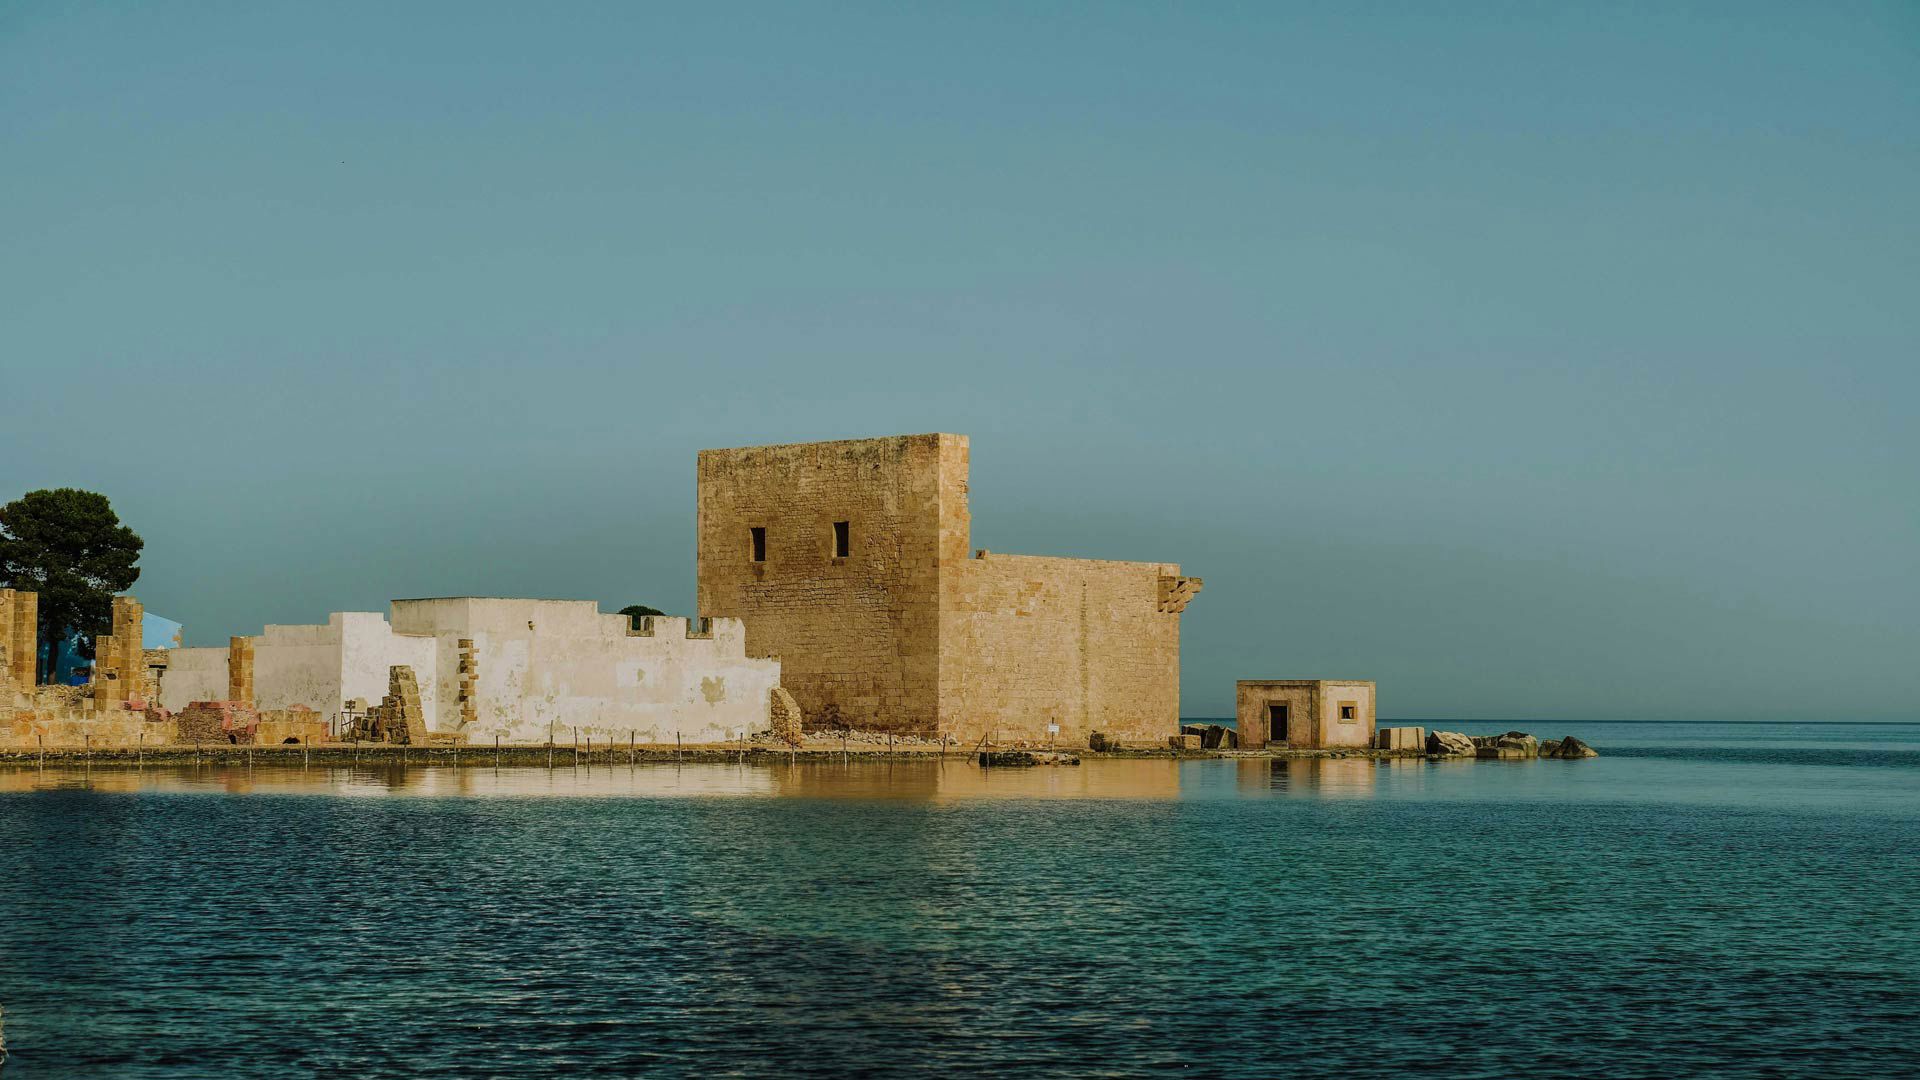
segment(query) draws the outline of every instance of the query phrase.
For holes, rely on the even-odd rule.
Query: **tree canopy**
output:
[[[639,626],[639,619],[644,616],[657,616],[664,615],[664,611],[645,605],[630,605],[621,609],[618,613],[628,617],[631,625],[637,630]]]
[[[94,638],[111,630],[112,596],[131,588],[141,574],[137,562],[144,543],[131,529],[121,523],[105,495],[78,489],[34,490],[0,508],[0,586],[38,593],[39,641],[57,643],[71,634],[78,635],[81,655],[92,657]]]

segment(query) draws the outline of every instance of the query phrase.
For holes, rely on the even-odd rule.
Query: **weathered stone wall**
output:
[[[256,742],[262,745],[280,745],[292,743],[311,745],[327,742],[330,735],[329,721],[320,714],[310,709],[294,708],[282,710],[267,710],[260,712],[258,725],[254,734]]]
[[[246,702],[233,700],[191,702],[175,716],[180,742],[252,744],[261,718],[259,713]]]
[[[841,726],[1010,741],[1046,739],[1048,724],[1061,725],[1058,741],[1077,742],[1099,729],[1120,740],[1160,744],[1178,729],[1179,614],[1201,585],[1173,565],[970,554],[969,443],[963,435],[933,434],[701,452],[698,468],[699,607],[746,621],[749,654],[778,656],[783,680],[815,729]],[[836,552],[835,523],[847,522],[847,554]],[[765,560],[754,559],[755,529],[764,530]]]
[[[87,747],[98,749],[144,746],[153,747],[177,741],[177,727],[171,720],[154,718],[147,713],[116,707],[110,711],[95,711],[89,698],[79,706],[39,704],[31,707],[8,709],[0,706],[0,749],[69,749]]]
[[[948,481],[965,482],[967,443],[962,436],[933,434],[852,441],[703,451],[697,460],[698,610],[745,621],[748,655],[778,657],[782,680],[814,727],[933,731],[939,724],[940,565],[966,557],[964,491]],[[848,555],[836,556],[834,524],[848,522]],[[765,560],[753,561],[753,531],[765,529]],[[959,521],[959,543],[942,546],[943,534]]]
[[[104,709],[126,703],[135,698],[146,675],[143,644],[143,606],[133,597],[117,596],[112,599],[112,632],[96,637],[91,687],[96,708]]]
[[[1236,685],[1236,722],[1243,748],[1255,749],[1267,746],[1313,749],[1372,746],[1376,729],[1375,684],[1365,680],[1242,680]],[[1269,731],[1269,706],[1281,702],[1290,708],[1288,732]],[[1342,706],[1349,706],[1355,711],[1352,719],[1342,719]]]
[[[1314,698],[1315,683],[1311,680],[1238,681],[1236,688],[1236,726],[1240,748],[1257,749],[1269,746],[1278,747],[1311,748],[1317,745]],[[1285,730],[1270,720],[1272,705],[1284,705],[1288,711]]]
[[[797,745],[802,742],[804,734],[804,717],[802,711],[790,693],[781,686],[772,688],[769,713],[769,724],[771,733],[786,742]]]
[[[142,649],[141,675],[137,697],[147,704],[159,704],[161,696],[161,688],[164,682],[165,674],[170,664],[170,649],[164,648]]]
[[[1179,730],[1179,614],[1160,610],[1161,580],[1179,575],[1172,564],[1111,562],[984,553],[952,569],[958,585],[943,613],[941,687],[943,729],[965,741],[1044,741],[1051,723],[1061,728],[1054,741],[1082,746],[1094,730],[1120,741],[1161,746]]]
[[[250,706],[255,705],[255,664],[256,656],[253,642],[247,637],[235,636],[230,638],[228,672],[229,680],[227,700],[242,702]]]
[[[10,589],[0,589],[0,653],[4,653],[4,661],[0,661],[0,699],[10,690],[17,693],[30,694],[37,680],[38,638],[37,614],[38,604],[37,593]]]
[[[390,668],[389,690],[369,718],[375,739],[402,745],[422,745],[427,742],[428,726],[422,709],[417,677],[410,666],[396,665]]]

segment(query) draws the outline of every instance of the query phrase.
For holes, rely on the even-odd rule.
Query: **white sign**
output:
[[[1060,726],[1057,724],[1049,724],[1047,728],[1048,734],[1058,734],[1060,730]]]

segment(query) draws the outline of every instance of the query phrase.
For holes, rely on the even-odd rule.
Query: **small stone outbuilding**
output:
[[[1244,680],[1237,682],[1236,715],[1241,749],[1281,748],[1302,749],[1365,748],[1374,744],[1376,725],[1376,693],[1373,681],[1347,680]]]

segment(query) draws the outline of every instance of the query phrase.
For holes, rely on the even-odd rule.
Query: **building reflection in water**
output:
[[[715,763],[509,767],[373,765],[366,766],[248,767],[243,764],[130,768],[0,767],[0,793],[75,788],[108,793],[328,794],[343,797],[415,796],[424,797],[598,798],[787,797],[936,801],[1007,798],[1174,799],[1181,791],[1179,763],[1165,759],[1087,761],[1084,765],[983,769],[967,760],[886,760],[719,764]]]
[[[1310,758],[1306,759],[1251,759],[1238,762],[1237,780],[1242,791],[1261,791],[1318,798],[1365,798],[1374,796],[1384,768],[1403,765],[1420,765],[1425,763],[1414,759]]]
[[[0,792],[77,788],[103,792],[227,793],[232,794],[322,794],[349,797],[389,796],[550,797],[641,797],[764,796],[778,793],[769,772],[762,767],[718,764],[521,767],[370,766],[249,767],[222,763],[218,765],[106,769],[32,768],[0,769]]]
[[[1076,766],[1052,766],[981,768],[968,760],[939,761],[884,760],[846,764],[823,762],[774,768],[780,794],[806,797],[947,800],[1018,798],[1178,799],[1181,789],[1179,763],[1170,759],[1093,759]]]

